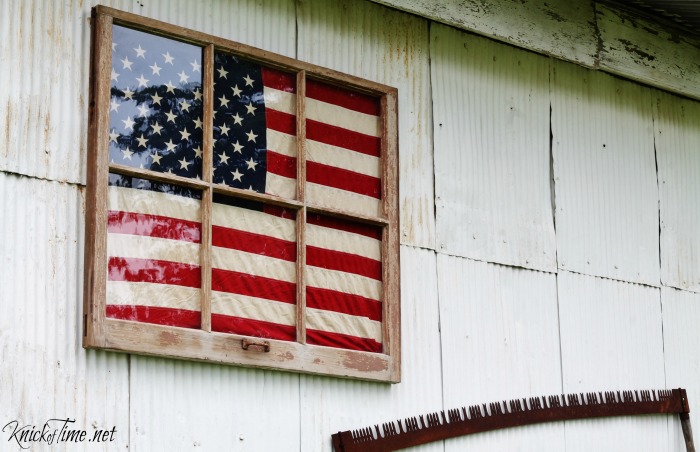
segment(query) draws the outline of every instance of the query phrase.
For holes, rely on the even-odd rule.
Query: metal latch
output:
[[[242,339],[241,347],[245,350],[249,350],[250,347],[254,347],[254,350],[259,350],[266,353],[270,351],[270,342],[265,340],[255,341],[247,339]]]

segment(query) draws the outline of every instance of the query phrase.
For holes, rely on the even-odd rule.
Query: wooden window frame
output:
[[[214,36],[106,7],[96,6],[92,12],[91,66],[87,174],[83,347],[176,358],[395,383],[400,381],[400,276],[398,225],[398,111],[397,89]],[[202,190],[202,226],[201,255],[202,269],[201,330],[106,318],[107,248],[107,207],[108,173],[139,177]],[[201,180],[120,165],[109,161],[110,82],[112,25],[120,25],[199,46],[203,49],[204,151]],[[291,208],[297,211],[297,343],[270,339],[267,353],[260,347],[247,347],[248,342],[259,343],[262,339],[211,331],[211,216],[212,198],[215,193]],[[215,49],[239,55],[248,59],[297,74],[297,198],[292,200],[212,183],[213,147],[213,69]],[[305,326],[305,224],[307,212],[327,215],[382,227],[382,245],[383,285],[382,312],[383,354],[304,344]],[[381,110],[382,182],[381,191],[382,215],[378,217],[358,215],[340,210],[308,204],[305,198],[305,81],[306,77],[380,97]]]

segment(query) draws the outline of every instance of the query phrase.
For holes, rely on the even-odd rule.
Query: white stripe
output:
[[[336,188],[313,183],[307,182],[306,188],[307,198],[309,203],[332,208],[349,211],[353,213],[374,217],[381,217],[381,200],[375,198]]]
[[[189,264],[194,265],[199,265],[200,248],[199,244],[155,237],[131,235],[127,234],[109,233],[107,239],[107,251],[109,256],[129,258],[150,259]]]
[[[291,282],[296,282],[296,264],[292,262],[270,257],[238,250],[218,247],[212,247],[212,267],[224,270],[228,270],[282,281]]]
[[[368,237],[353,233],[311,224],[307,224],[306,228],[307,232],[307,245],[337,251],[358,255],[379,261],[381,260],[381,241]]]
[[[377,178],[381,178],[381,160],[377,157],[364,154],[343,148],[311,140],[306,140],[307,160],[344,169]]]
[[[382,342],[382,323],[362,317],[311,308],[307,308],[307,328],[317,330],[339,333],[357,337],[372,339],[380,343]]]
[[[108,281],[106,290],[107,296],[106,305],[131,306],[137,305],[141,306],[183,309],[198,311],[200,310],[200,289],[180,286],[142,282],[114,281]]]
[[[308,265],[306,266],[307,286],[311,287],[320,288],[356,295],[375,300],[381,300],[382,288],[382,282],[363,276],[336,270],[331,270]]]
[[[267,214],[259,211],[222,204],[217,203],[213,203],[212,208],[212,222],[215,225],[258,234],[276,238],[288,241],[296,241],[296,228],[295,221]]]
[[[267,129],[266,133],[267,149],[286,156],[297,158],[296,137],[291,135],[270,129]]]
[[[211,303],[212,313],[269,322],[279,324],[293,326],[296,324],[296,306],[292,304],[262,299],[260,298],[222,292],[212,291]]]
[[[197,222],[201,222],[200,205],[200,201],[196,199],[147,190],[143,190],[113,186],[108,186],[108,205],[110,210],[156,215]]]
[[[296,179],[292,179],[272,173],[268,171],[266,175],[266,185],[265,192],[269,194],[292,199],[296,198]]]
[[[370,115],[352,110],[346,108],[307,97],[305,100],[306,114],[307,119],[309,119],[339,127],[375,137],[381,136],[380,131],[380,122],[378,116]]]
[[[266,86],[264,86],[264,99],[266,108],[271,108],[275,110],[293,115],[296,115],[296,94],[280,90]]]

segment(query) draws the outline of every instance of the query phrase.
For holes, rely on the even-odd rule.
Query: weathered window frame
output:
[[[398,164],[397,89],[224,39],[98,5],[92,12],[91,70],[87,175],[84,295],[84,347],[248,366],[389,382],[400,382],[400,308],[398,216]],[[107,201],[108,177],[109,172],[154,180],[202,190],[202,238],[201,242],[202,280],[202,328],[198,330],[106,318]],[[109,115],[112,24],[120,25],[201,46],[203,50],[204,154],[201,180],[124,166],[109,162]],[[260,342],[259,338],[212,332],[210,296],[211,205],[214,192],[297,210],[297,342],[269,340],[269,352],[247,345],[247,341]],[[212,183],[213,142],[213,62],[215,48],[237,54],[249,59],[297,73],[297,200],[289,200]],[[307,211],[361,222],[382,227],[382,267],[383,285],[382,312],[383,354],[303,344],[305,314],[304,289],[305,220]],[[381,102],[382,132],[382,217],[370,217],[352,214],[341,210],[310,205],[305,199],[305,127],[304,123],[305,81],[307,77],[378,96]]]

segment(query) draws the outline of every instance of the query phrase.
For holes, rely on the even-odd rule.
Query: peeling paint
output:
[[[374,357],[369,354],[344,353],[345,357],[342,361],[344,367],[365,372],[378,372],[388,370],[388,362],[380,357]]]

